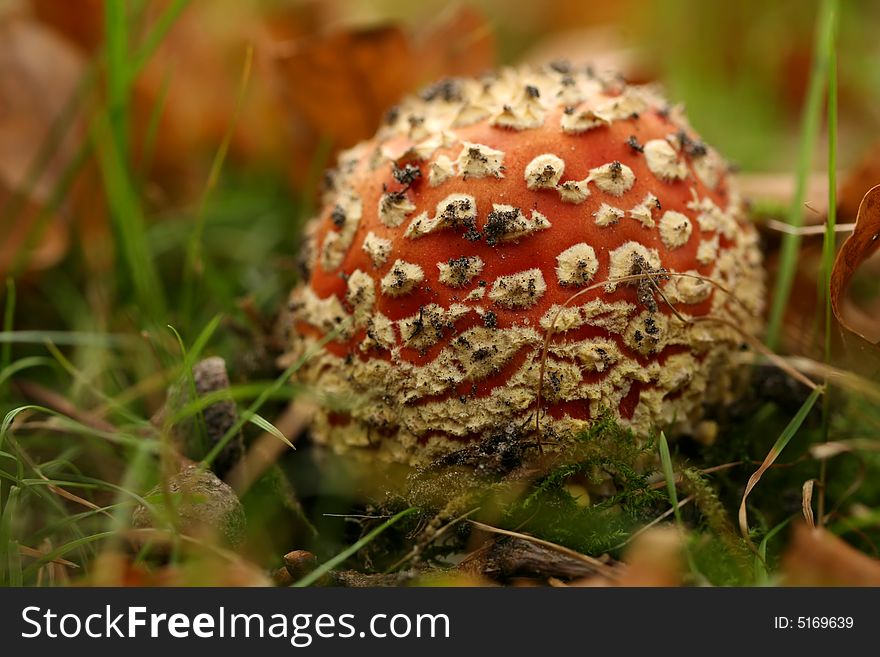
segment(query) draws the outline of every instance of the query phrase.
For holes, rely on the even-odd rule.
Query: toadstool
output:
[[[686,431],[699,422],[705,403],[729,397],[735,370],[731,356],[743,345],[743,332],[759,332],[764,290],[759,244],[724,160],[696,136],[679,107],[671,107],[653,86],[630,86],[619,78],[556,64],[547,67],[505,69],[478,79],[455,79],[400,102],[374,137],[340,154],[337,168],[327,174],[322,210],[307,229],[307,279],[291,293],[293,355],[312,354],[297,375],[326,395],[350,400],[345,410],[321,409],[312,428],[315,438],[340,450],[368,448],[386,459],[414,464],[460,449],[511,421],[527,427],[540,412],[541,425],[561,444],[606,410],[641,435],[658,426]]]

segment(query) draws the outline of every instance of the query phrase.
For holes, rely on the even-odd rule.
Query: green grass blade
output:
[[[7,278],[6,285],[6,301],[4,310],[3,333],[12,333],[14,321],[16,301],[16,288],[13,278]],[[0,372],[4,373],[10,368],[12,353],[12,342],[4,342],[0,351]],[[4,398],[6,389],[5,379],[0,373],[0,399]]]
[[[9,542],[8,555],[8,583],[10,587],[23,587],[23,582],[21,556],[18,542],[13,540]]]
[[[208,468],[222,451],[225,446],[258,411],[262,406],[272,395],[283,387],[294,373],[309,359],[313,356],[313,353],[307,353],[290,366],[276,379],[274,383],[267,387],[247,409],[241,413],[239,418],[227,431],[202,461],[202,468]],[[316,350],[322,348],[324,344],[336,336],[336,331],[326,334],[316,346]]]
[[[790,517],[778,524],[767,532],[761,541],[758,547],[758,552],[759,558],[755,559],[756,580],[760,583],[766,583],[769,576],[766,566],[766,557],[768,544],[781,530],[787,527],[794,517]]]
[[[213,159],[206,184],[202,194],[195,218],[195,224],[188,244],[183,274],[183,294],[181,304],[181,309],[184,317],[188,317],[192,309],[196,284],[204,272],[202,244],[206,220],[206,210],[211,194],[218,184],[220,175],[244,102],[250,78],[253,60],[253,47],[247,48],[233,113],[220,145]]]
[[[828,212],[823,243],[822,266],[822,294],[820,298],[824,298],[824,315],[825,361],[829,364],[831,355],[832,317],[830,288],[831,284],[831,275],[835,257],[837,205],[837,116],[838,110],[837,87],[837,61],[835,44],[837,20],[836,4],[832,7],[831,30],[832,36],[827,56],[828,60],[827,85],[828,90],[827,113],[828,153]]]
[[[75,381],[83,385],[100,400],[126,420],[136,426],[151,427],[150,423],[129,410],[124,406],[116,402],[113,398],[102,391],[65,356],[51,341],[47,340],[46,347],[56,361],[71,377]]]
[[[681,528],[683,526],[680,509],[679,509],[677,493],[671,456],[666,437],[664,432],[660,432],[659,449],[663,472],[666,483],[668,496],[673,508],[676,522]]]
[[[837,7],[837,0],[821,0],[814,45],[813,65],[802,115],[799,156],[797,164],[795,189],[788,215],[788,223],[795,228],[802,227],[807,183],[813,157],[822,110],[823,92],[825,88],[829,63],[828,55],[833,37],[834,19]],[[773,293],[773,303],[770,311],[766,342],[771,349],[777,349],[781,335],[782,323],[796,272],[801,236],[794,232],[783,234],[779,260],[779,266]]]
[[[765,471],[772,465],[781,454],[799,429],[815,404],[818,398],[824,391],[824,387],[817,387],[811,393],[777,439],[760,466],[748,481],[741,500],[738,516],[741,533],[752,549],[756,550],[749,536],[746,502],[750,493],[760,480]]]
[[[40,356],[34,356],[20,359],[0,370],[0,391],[2,391],[7,382],[13,377],[20,372],[37,367],[44,366],[55,368],[56,362],[52,359]]]
[[[13,542],[13,523],[16,515],[21,488],[14,485],[10,487],[2,513],[0,516],[0,584],[4,584],[8,582],[8,574],[7,569],[10,562],[9,549]]]
[[[35,575],[38,570],[46,564],[71,552],[89,544],[109,538],[115,535],[115,532],[109,531],[81,537],[60,546],[46,553],[41,557],[35,560],[24,569],[23,576],[26,580]]]
[[[261,416],[255,413],[253,413],[250,418],[249,421],[266,432],[276,437],[293,450],[295,447],[281,431],[270,422]]]
[[[821,287],[819,296],[820,304],[824,299],[824,359],[826,364],[831,365],[832,343],[831,277],[835,257],[836,245],[837,175],[837,113],[838,109],[837,88],[837,57],[836,50],[837,28],[837,8],[835,4],[832,8],[831,38],[828,51],[827,96],[828,170],[828,212],[823,242]],[[827,467],[827,459],[822,459],[819,464],[817,514],[819,524],[824,525],[825,510]],[[822,406],[822,440],[827,442],[830,430],[831,414],[831,395],[824,395]]]
[[[187,389],[186,398],[193,400],[199,397],[195,381],[193,370],[197,354],[188,353],[180,333],[170,324],[169,329],[175,336],[183,357],[181,367],[182,371],[177,380],[184,379]],[[201,411],[194,415],[197,435],[196,440],[201,447],[199,453],[204,454],[207,449],[207,430],[204,415]],[[179,399],[171,399],[172,392],[169,390],[169,400],[172,407],[181,402],[178,389],[176,395]],[[165,428],[171,426],[166,416]],[[170,436],[170,432],[163,432],[164,435]]]
[[[665,433],[661,431],[659,438],[659,450],[661,461],[661,465],[666,483],[668,496],[673,509],[676,524],[685,538],[684,551],[691,574],[703,580],[703,577],[698,570],[689,546],[686,541],[686,529],[682,517],[679,505],[673,466],[669,448]]]
[[[280,400],[284,401],[293,399],[300,390],[299,386],[289,385],[276,386],[277,380],[273,381],[262,381],[243,384],[237,384],[221,390],[214,390],[188,402],[173,414],[170,418],[171,424],[176,424],[188,419],[200,413],[213,404],[230,400],[237,401],[254,400],[271,388],[264,401],[273,400]]]
[[[174,70],[170,68],[163,77],[158,96],[155,103],[152,108],[145,132],[141,149],[141,158],[140,162],[141,174],[145,179],[148,176],[151,168],[160,124],[165,109],[170,83]]]
[[[362,538],[293,584],[294,587],[307,587],[314,583],[337,566],[345,561],[371,542],[386,530],[403,518],[418,511],[418,507],[411,507],[398,513],[371,531]]]
[[[149,248],[141,206],[129,174],[128,161],[124,145],[118,141],[117,129],[112,124],[107,115],[102,115],[96,120],[93,136],[111,215],[115,230],[134,290],[135,300],[143,312],[156,323],[165,316],[164,291]]]
[[[129,58],[128,47],[129,32],[127,11],[129,3],[116,0],[104,0],[104,18],[107,89],[107,110],[115,142],[123,157],[127,161],[128,147],[128,117],[129,83],[127,70]]]
[[[10,429],[15,417],[25,411],[37,411],[52,416],[58,422],[59,428],[66,430],[74,434],[103,439],[110,443],[133,447],[147,446],[156,454],[159,449],[156,439],[130,433],[120,430],[112,432],[100,430],[94,427],[85,425],[59,412],[49,408],[33,404],[20,406],[7,413],[0,428],[0,449],[7,440],[12,444],[15,444]]]
[[[6,331],[0,332],[0,344],[17,343],[32,344],[36,343],[43,344],[48,340],[57,345],[74,346],[89,346],[110,348],[127,347],[132,348],[142,346],[141,338],[134,336],[121,334],[99,333],[71,331],[26,330],[24,331]]]

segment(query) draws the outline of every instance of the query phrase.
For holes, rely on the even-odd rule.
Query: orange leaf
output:
[[[13,268],[40,269],[50,266],[65,253],[67,245],[65,224],[60,216],[39,216],[83,139],[82,116],[76,115],[64,130],[53,130],[63,118],[67,103],[73,100],[85,68],[83,59],[78,52],[51,31],[35,23],[15,18],[0,20],[0,278]]]
[[[29,4],[34,17],[40,22],[50,26],[74,43],[89,52],[96,50],[103,40],[103,0],[78,0],[74,2],[59,2],[55,0],[30,0]]]
[[[366,30],[336,32],[326,36],[308,37],[294,41],[278,61],[286,83],[286,98],[291,108],[295,110],[314,132],[331,140],[335,146],[346,147],[372,135],[385,111],[402,96],[411,84],[411,65],[409,47],[406,37],[399,28],[391,26]]]
[[[290,119],[287,132],[291,142],[288,150],[293,178],[301,180],[311,161],[318,140],[324,138],[335,149],[348,147],[373,136],[386,112],[405,95],[426,84],[447,76],[473,76],[492,68],[494,61],[494,40],[492,30],[483,16],[471,9],[461,9],[447,18],[443,16],[415,33],[395,25],[365,29],[347,29],[275,43],[277,81],[276,87],[283,100]]]
[[[494,54],[495,50],[494,35],[491,26],[483,15],[471,8],[463,7],[450,16],[444,17],[416,36],[413,47],[414,55],[410,60],[416,71],[414,82],[418,86],[427,84],[447,76],[476,76],[492,68],[495,62]]]
[[[804,525],[799,525],[794,532],[794,537],[783,558],[782,570],[784,583],[789,586],[880,586],[880,561],[869,557],[855,549],[836,536],[821,528],[811,529]]]

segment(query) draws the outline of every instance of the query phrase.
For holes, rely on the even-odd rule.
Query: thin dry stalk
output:
[[[621,549],[640,536],[694,500],[694,496],[692,495],[679,501],[677,505],[672,507],[656,518],[648,523],[632,534],[622,542],[614,547],[613,550]]]
[[[116,427],[99,416],[80,409],[64,397],[34,382],[23,380],[14,380],[13,385],[21,396],[34,403],[51,409],[76,421],[81,424],[106,433],[112,433],[116,432]]]
[[[814,489],[817,480],[812,478],[804,482],[802,489],[802,509],[805,520],[807,524],[811,529],[815,529],[816,526],[812,506],[812,501]]]
[[[824,235],[827,227],[823,224],[797,227],[777,220],[771,219],[766,224],[767,227],[778,232],[802,236]],[[855,227],[855,223],[847,223],[843,224],[836,224],[834,228],[836,233],[848,233],[853,231]]]
[[[41,558],[47,554],[40,550],[23,545],[19,545],[19,551],[22,555],[33,558]],[[79,565],[75,563],[59,557],[51,560],[48,563],[71,568],[79,568]]]

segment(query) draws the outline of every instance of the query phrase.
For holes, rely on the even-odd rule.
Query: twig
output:
[[[106,433],[116,433],[116,427],[105,420],[89,412],[80,410],[66,398],[34,382],[22,380],[14,380],[13,385],[24,398],[38,404],[52,409],[75,420],[81,424]]]

